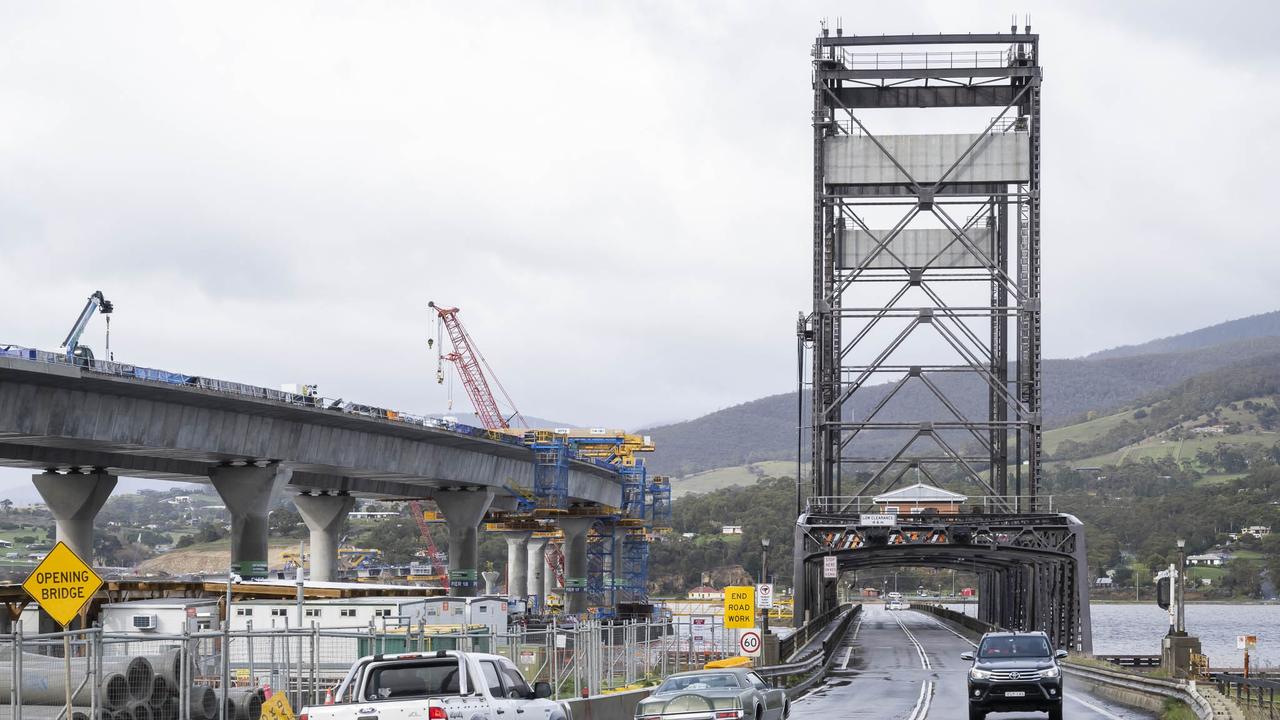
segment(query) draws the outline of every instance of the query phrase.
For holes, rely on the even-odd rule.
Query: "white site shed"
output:
[[[377,627],[415,625],[425,622],[425,604],[428,598],[405,596],[309,599],[302,602],[302,617],[300,618],[296,599],[259,599],[240,601],[233,603],[230,626],[233,631],[247,629],[251,622],[254,629],[310,628],[314,625],[321,629],[368,628],[371,623]]]
[[[507,598],[498,596],[484,596],[469,598],[450,596],[443,596],[425,599],[425,624],[434,626],[443,625],[484,625],[495,633],[506,633],[508,629],[509,605]]]
[[[181,635],[186,628],[192,631],[216,629],[218,621],[218,600],[211,598],[153,598],[103,604],[99,617],[104,633],[135,633],[161,635]]]

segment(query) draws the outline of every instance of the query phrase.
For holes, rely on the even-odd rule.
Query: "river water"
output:
[[[1257,646],[1251,653],[1251,667],[1280,669],[1280,604],[1211,604],[1191,603],[1186,608],[1186,623],[1188,632],[1200,638],[1203,650],[1214,667],[1239,667],[1243,665],[1243,653],[1236,648],[1236,635],[1250,634],[1257,636]],[[1098,654],[1159,654],[1161,639],[1168,631],[1168,613],[1153,604],[1092,603],[1091,608],[1094,652]],[[950,606],[971,615],[976,615],[976,604]]]

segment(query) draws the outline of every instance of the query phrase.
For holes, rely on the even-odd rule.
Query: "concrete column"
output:
[[[435,493],[434,498],[447,524],[449,535],[448,550],[449,586],[451,595],[474,598],[478,592],[478,533],[479,525],[494,499],[494,493],[489,490],[445,490]]]
[[[587,612],[587,578],[588,572],[587,539],[588,533],[596,518],[564,518],[559,523],[565,536],[564,551],[565,556],[564,605],[566,614],[576,615]]]
[[[338,553],[339,533],[348,514],[355,507],[355,498],[348,495],[318,495],[302,494],[294,498],[295,505],[310,531],[310,556],[309,579],[324,582],[336,580],[338,573]]]
[[[531,609],[545,610],[545,597],[544,579],[548,573],[546,568],[545,551],[547,544],[547,538],[532,537],[526,542],[527,573],[525,594],[530,597]]]
[[[292,468],[278,463],[273,463],[263,466],[223,466],[211,468],[209,472],[210,480],[232,516],[230,570],[244,579],[258,579],[266,577],[268,568],[268,514],[276,492],[291,479]]]
[[[506,539],[508,553],[506,574],[507,582],[507,597],[512,598],[519,598],[525,596],[528,582],[527,578],[528,566],[528,543],[532,535],[531,531],[506,533]]]
[[[100,472],[88,474],[70,474],[62,475],[52,471],[33,476],[33,483],[56,521],[56,539],[63,542],[85,562],[93,564],[94,519],[116,485],[118,480],[115,476]]]

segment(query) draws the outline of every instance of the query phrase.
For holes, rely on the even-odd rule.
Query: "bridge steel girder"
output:
[[[837,556],[840,571],[887,567],[933,567],[975,572],[979,577],[978,618],[1006,630],[1044,630],[1057,647],[1088,653],[1092,651],[1088,567],[1082,524],[1071,515],[996,515],[919,518],[892,528],[858,525],[856,519],[803,515],[795,527],[795,576],[804,580],[796,585],[795,607],[826,609],[834,602],[834,583],[821,579],[823,557]]]
[[[301,490],[334,491],[384,498],[424,498],[449,487],[489,488],[505,500],[513,486],[532,486],[534,458],[527,448],[428,427],[180,385],[106,375],[75,367],[0,357],[0,464],[37,470],[76,468],[106,469],[118,475],[207,483],[209,468],[233,463],[263,461],[286,463],[295,471],[290,485]],[[575,500],[615,507],[621,506],[621,481],[617,474],[596,465],[575,461],[569,471],[569,496]]]

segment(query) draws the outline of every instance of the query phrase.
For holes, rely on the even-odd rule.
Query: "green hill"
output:
[[[1044,416],[1047,427],[1062,427],[1094,416],[1115,414],[1153,395],[1195,378],[1254,361],[1280,365],[1280,329],[1272,327],[1280,321],[1280,313],[1270,313],[1143,345],[1107,351],[1083,358],[1044,361]],[[657,450],[648,462],[653,471],[680,477],[717,469],[739,467],[770,461],[795,461],[797,413],[796,394],[784,393],[747,402],[688,421],[645,429],[656,441]],[[880,413],[882,419],[910,422],[947,416],[943,405],[918,382],[909,383]],[[986,385],[969,373],[948,373],[930,378],[968,417],[980,417],[985,413]],[[871,456],[894,452],[904,442],[901,436],[886,432],[862,434],[852,450]],[[850,413],[865,412],[889,392],[891,383],[867,388]],[[1262,335],[1274,330],[1278,336]],[[1220,344],[1203,344],[1220,339]],[[803,412],[807,422],[807,402]]]

